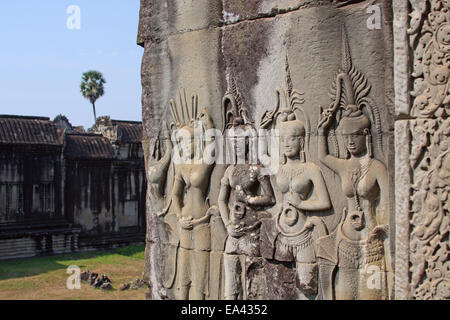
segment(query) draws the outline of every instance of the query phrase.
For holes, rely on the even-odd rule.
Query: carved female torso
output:
[[[199,219],[204,217],[209,207],[208,206],[205,200],[205,195],[209,182],[210,172],[212,168],[211,166],[204,164],[181,164],[178,169],[179,173],[175,178],[178,179],[184,184],[183,204],[181,212],[181,217],[191,217],[194,219]]]
[[[370,158],[365,158],[360,161],[356,161],[352,163],[348,163],[347,169],[345,173],[341,176],[342,189],[347,198],[353,198],[356,194],[363,199],[370,201],[376,199],[379,193],[379,188],[377,182],[376,172],[373,170],[372,166],[373,162],[379,162],[378,160]],[[354,185],[356,181],[356,191]]]
[[[259,229],[261,217],[271,216],[264,212],[263,208],[274,204],[274,194],[268,177],[261,174],[259,165],[241,164],[228,167],[222,180],[221,195],[219,199],[222,205],[226,205],[229,209],[222,208],[223,219],[229,230],[229,236],[226,251],[228,253],[247,252],[250,256],[259,255],[259,244],[250,245],[259,239]],[[228,205],[225,202],[228,191],[230,192]],[[258,195],[258,190],[260,186],[262,195]]]
[[[378,160],[366,156],[359,159],[350,159],[346,161],[344,167],[340,173],[342,189],[347,199],[347,206],[348,214],[343,224],[343,232],[350,240],[359,240],[368,239],[371,232],[375,227],[383,223],[379,217],[383,214],[378,214],[377,220],[377,212],[378,200],[380,196],[380,186],[379,181],[380,175],[386,175],[386,170],[383,164]],[[363,220],[357,223],[354,219],[360,219],[363,212]],[[380,211],[384,211],[386,208],[379,208]],[[358,223],[360,223],[361,227],[357,227]],[[355,215],[359,215],[357,218]]]
[[[296,162],[297,163],[292,163],[281,165],[276,178],[276,181],[279,189],[283,195],[283,205],[287,205],[289,203],[299,203],[307,199],[311,192],[313,187],[312,181],[304,174],[305,172],[311,164]]]

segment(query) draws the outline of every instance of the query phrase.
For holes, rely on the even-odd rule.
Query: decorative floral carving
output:
[[[414,180],[412,197],[411,220],[412,229],[410,237],[411,253],[411,284],[413,297],[417,299],[450,299],[450,263],[448,259],[450,218],[449,213],[450,156],[448,144],[448,138],[450,134],[450,118],[442,121],[438,120],[412,121],[411,132],[413,137],[420,135],[421,139],[412,139],[414,153],[411,157],[416,160],[411,162],[414,172]]]
[[[425,117],[444,117],[448,115],[449,111],[450,93],[449,89],[450,63],[450,6],[448,1],[436,0],[409,0],[413,9],[411,15],[410,28],[407,30],[410,37],[410,44],[414,51],[414,61],[412,77],[414,78],[414,87],[411,93],[414,98],[413,106],[411,112],[413,116],[422,118]]]
[[[450,299],[450,262],[448,258],[450,221],[449,214],[449,203],[450,161],[449,148],[450,122],[448,118],[450,106],[449,78],[450,74],[450,2],[446,0],[410,0],[412,10],[409,30],[410,45],[414,52],[414,63],[412,75],[414,79],[414,87],[411,94],[414,98],[411,115],[420,119],[410,121],[411,143],[410,165],[413,171],[411,200],[410,269],[411,297],[417,299]]]

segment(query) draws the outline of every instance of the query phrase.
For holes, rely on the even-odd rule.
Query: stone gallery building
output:
[[[148,180],[147,213],[147,254],[144,275],[151,283],[151,297],[157,299],[450,299],[449,229],[450,135],[450,1],[440,0],[141,0],[138,42],[145,50],[142,69],[143,98],[143,142]]]
[[[85,133],[72,127],[65,117],[58,117],[52,122],[49,118],[17,116],[0,116],[0,259],[27,257],[46,254],[53,254],[112,247],[134,243],[143,243],[145,236],[145,204],[146,184],[142,146],[141,147],[142,127],[141,122],[119,121],[100,118],[95,128],[98,133]]]

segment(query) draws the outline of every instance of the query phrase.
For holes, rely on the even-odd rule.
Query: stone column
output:
[[[448,149],[450,129],[449,113],[450,37],[450,3],[446,1],[425,0],[421,1],[394,1],[394,23],[396,120],[395,124],[396,172],[396,252],[395,267],[396,281],[395,290],[397,299],[450,299],[449,287],[450,279],[448,258],[450,158]]]

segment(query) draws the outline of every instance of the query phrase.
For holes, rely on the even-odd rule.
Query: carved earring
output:
[[[343,148],[345,152],[344,157],[344,159],[349,159],[351,156],[349,151],[347,147],[343,146],[345,147]],[[339,150],[339,145],[338,148],[338,154],[340,153]]]
[[[284,165],[287,163],[287,157],[283,152],[281,159],[281,164]]]
[[[287,162],[287,158],[284,152],[283,148],[280,143],[280,145],[278,147],[280,158],[279,160],[281,165],[285,165]]]
[[[300,141],[300,148],[301,146],[300,157],[301,160],[304,164],[306,161],[306,154],[304,148],[305,144],[305,140],[301,138]]]
[[[365,129],[364,131],[366,135],[366,145],[368,154],[371,159],[373,157],[372,142],[370,131],[369,129]]]

